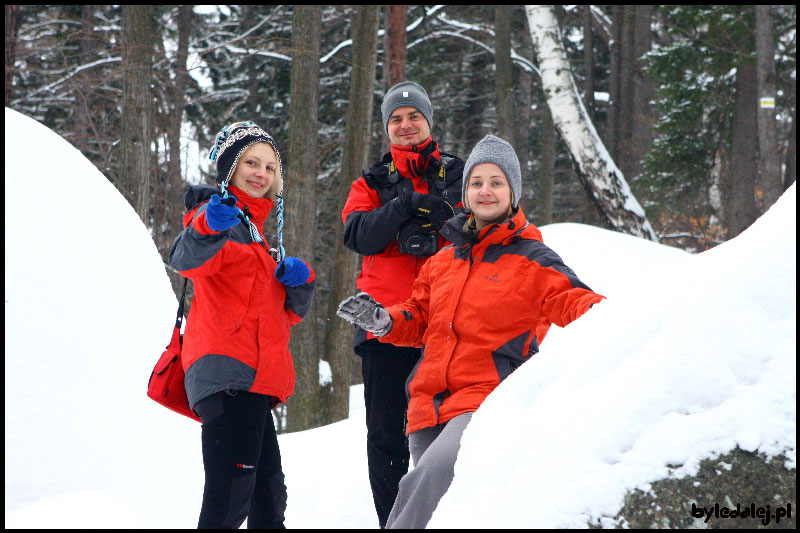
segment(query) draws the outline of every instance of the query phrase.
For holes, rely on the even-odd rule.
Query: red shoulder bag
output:
[[[180,331],[182,322],[186,289],[188,279],[185,279],[175,325],[170,342],[156,364],[149,379],[147,396],[165,407],[199,422],[202,420],[190,409],[184,383],[184,372],[181,360],[182,338]]]

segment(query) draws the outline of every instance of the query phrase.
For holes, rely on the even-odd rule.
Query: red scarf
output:
[[[432,136],[429,136],[427,140],[420,144],[415,146],[402,146],[391,143],[391,153],[395,166],[401,175],[409,177],[416,180],[422,179],[428,164],[432,158],[441,159],[439,148],[437,143],[433,142]]]

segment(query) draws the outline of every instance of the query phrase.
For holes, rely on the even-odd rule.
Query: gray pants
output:
[[[424,529],[429,521],[441,498],[447,491],[454,477],[454,467],[460,447],[461,436],[471,419],[473,412],[468,412],[458,416],[443,424],[419,430],[409,435],[410,452],[415,466],[400,481],[398,494],[385,528],[406,529]]]

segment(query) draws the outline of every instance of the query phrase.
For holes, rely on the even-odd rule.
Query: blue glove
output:
[[[234,226],[240,222],[239,216],[240,210],[236,205],[236,198],[233,196],[228,196],[223,199],[217,194],[213,194],[206,209],[206,221],[209,227],[215,231],[222,231]]]
[[[293,287],[304,284],[310,276],[310,271],[307,265],[300,259],[293,257],[287,257],[278,264],[275,273],[275,277],[283,284],[289,287]]]

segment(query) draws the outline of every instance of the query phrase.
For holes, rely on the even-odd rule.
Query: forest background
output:
[[[694,252],[704,251],[741,233],[795,181],[796,7],[788,5],[652,6],[554,6],[558,45],[563,49],[573,82],[548,87],[541,67],[542,49],[527,6],[195,6],[5,5],[5,105],[42,122],[77,147],[131,203],[151,233],[177,295],[183,280],[166,262],[170,246],[182,228],[183,192],[189,184],[214,182],[206,155],[218,130],[232,121],[252,120],[274,135],[281,151],[286,179],[285,245],[288,253],[310,261],[316,270],[317,288],[310,316],[293,330],[291,345],[297,372],[296,393],[276,414],[281,432],[304,430],[347,418],[350,385],[360,382],[360,364],[351,349],[351,327],[334,316],[336,303],[353,292],[359,257],[342,247],[341,210],[351,183],[367,165],[389,149],[380,114],[380,100],[388,87],[407,78],[425,86],[434,107],[433,135],[444,151],[466,158],[474,144],[489,132],[513,143],[523,167],[523,210],[533,223],[576,222],[617,229],[592,186],[593,180],[571,149],[552,93],[572,92],[597,136],[590,139],[611,156],[659,242]],[[58,172],[58,162],[43,158],[30,164],[32,172]],[[264,229],[270,243],[276,244],[276,229],[270,221]]]

